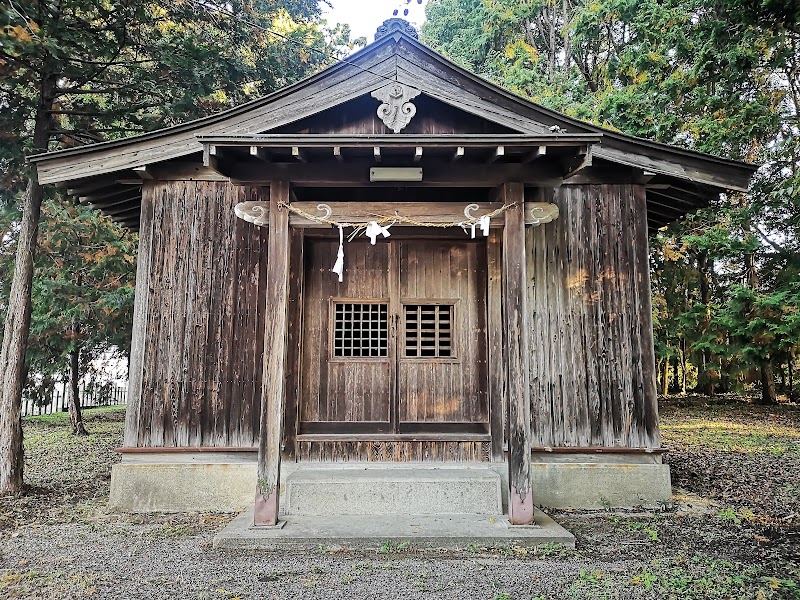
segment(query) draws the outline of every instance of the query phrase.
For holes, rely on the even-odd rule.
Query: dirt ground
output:
[[[540,547],[468,548],[457,551],[425,551],[390,543],[373,552],[328,551],[267,553],[218,551],[210,548],[213,535],[231,516],[212,514],[131,516],[111,514],[106,510],[111,466],[118,456],[112,450],[121,443],[123,410],[113,408],[88,411],[89,438],[71,436],[64,414],[25,420],[27,494],[0,499],[0,598],[411,598],[487,598],[492,600],[567,598],[800,598],[800,406],[760,407],[739,400],[690,397],[662,403],[662,434],[672,472],[675,506],[662,512],[550,512],[577,537],[576,551],[557,546]]]

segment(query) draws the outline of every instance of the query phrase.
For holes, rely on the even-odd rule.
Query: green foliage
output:
[[[71,350],[79,350],[81,354],[81,369],[84,373],[90,366],[90,359],[113,348],[124,355],[129,351],[134,295],[137,236],[124,230],[96,211],[84,205],[67,205],[52,201],[45,203],[40,231],[32,295],[32,321],[27,358],[30,371],[43,376],[42,380],[29,378],[30,387],[46,387],[51,375],[65,371],[65,358]]]
[[[651,254],[655,343],[662,385],[672,382],[671,392],[696,385],[706,392],[736,390],[779,373],[786,392],[799,341],[797,284],[800,274],[800,68],[800,4],[785,1],[639,0],[430,0],[422,39],[467,67],[546,106],[578,118],[638,136],[735,159],[746,159],[765,163],[747,195],[722,196],[709,207],[661,231],[651,239]],[[704,192],[687,184],[688,194]]]
[[[254,0],[226,2],[203,0],[148,1],[128,0],[17,0],[0,5],[0,319],[5,321],[19,218],[18,205],[31,173],[25,157],[33,153],[117,138],[173,125],[236,106],[290,84],[332,62],[331,54],[351,45],[348,26],[322,28],[318,0]],[[51,190],[45,204],[33,284],[32,321],[27,362],[45,397],[53,373],[65,370],[64,357],[70,351],[80,347],[84,366],[95,353],[110,347],[128,352],[135,266],[136,238],[85,206],[74,206]]]

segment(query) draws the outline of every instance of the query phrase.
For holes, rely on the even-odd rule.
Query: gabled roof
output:
[[[612,131],[571,118],[518,96],[461,68],[401,30],[384,36],[342,61],[304,80],[257,100],[211,116],[138,136],[33,156],[29,160],[36,164],[40,183],[87,183],[129,178],[135,169],[200,153],[203,147],[199,138],[212,139],[228,136],[250,136],[266,133],[369,94],[391,82],[399,82],[417,89],[426,95],[459,110],[486,119],[517,133],[536,137],[554,132],[601,136],[593,148],[593,158],[639,169],[660,178],[658,188],[648,192],[648,205],[655,217],[650,221],[654,226],[668,222],[707,203],[715,195],[728,190],[745,191],[756,166],[638,138]]]

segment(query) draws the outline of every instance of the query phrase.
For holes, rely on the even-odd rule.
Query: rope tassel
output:
[[[380,225],[375,221],[370,221],[365,231],[365,235],[370,238],[371,245],[375,245],[378,235],[381,235],[385,238],[390,237],[389,228],[391,225],[385,227]]]
[[[339,245],[337,254],[337,258],[333,267],[332,272],[338,275],[338,279],[340,283],[343,282],[344,262],[344,244],[343,227],[338,225],[339,233]]]

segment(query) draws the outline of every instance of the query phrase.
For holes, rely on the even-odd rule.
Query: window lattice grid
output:
[[[379,358],[388,356],[388,305],[384,303],[336,303],[334,311],[334,326],[333,341],[334,357],[357,358]]]
[[[405,326],[405,357],[412,358],[449,358],[454,357],[452,328],[453,320],[453,304],[405,304],[404,308]]]

